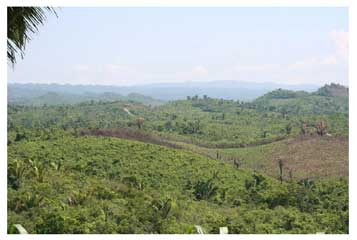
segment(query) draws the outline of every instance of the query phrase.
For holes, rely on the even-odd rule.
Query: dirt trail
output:
[[[133,116],[134,116],[127,108],[123,108],[123,109],[128,115]]]

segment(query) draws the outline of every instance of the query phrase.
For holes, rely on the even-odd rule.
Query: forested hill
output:
[[[333,97],[348,97],[349,93],[349,89],[348,88],[344,86],[339,84],[331,83],[330,85],[326,85],[323,87],[319,88],[315,94],[322,96]]]
[[[341,85],[332,83],[332,84],[323,86],[315,92],[310,93],[303,91],[293,91],[281,89],[277,89],[262,96],[253,101],[251,105],[255,108],[264,111],[264,110],[273,111],[284,113],[301,114],[320,114],[343,113],[348,113],[349,109],[348,104],[348,88]]]
[[[100,101],[120,101],[118,100],[140,103],[147,105],[157,106],[164,103],[163,101],[155,99],[151,97],[136,93],[128,93],[126,96],[113,91],[109,88],[88,88],[84,87],[79,89],[58,85],[51,86],[53,85],[10,84],[8,87],[8,102],[12,104],[33,106],[54,105],[63,105],[74,104],[93,101],[97,102]]]
[[[295,92],[280,89],[267,94],[252,102],[245,102],[210,98],[206,95],[201,98],[197,95],[183,100],[174,101],[155,107],[151,107],[132,102],[122,101],[98,102],[86,102],[73,105],[35,107],[10,104],[8,112],[8,127],[23,126],[32,128],[57,127],[66,129],[75,128],[95,128],[99,129],[125,127],[137,128],[137,119],[143,118],[142,130],[153,132],[180,140],[194,142],[201,146],[238,146],[265,141],[270,141],[300,134],[303,123],[313,126],[319,121],[325,121],[331,134],[347,136],[348,132],[348,97],[336,97],[320,96],[315,93]]]
[[[73,104],[47,104],[35,106],[8,103],[7,143],[8,149],[8,231],[12,233],[14,224],[20,224],[31,233],[196,233],[195,225],[200,225],[208,233],[219,233],[219,227],[227,226],[230,233],[348,233],[349,223],[348,172],[348,145],[349,128],[348,97],[342,94],[341,86],[336,92],[332,84],[311,93],[278,89],[250,102],[220,99],[197,95],[155,106],[150,106],[136,102],[123,100],[101,101],[89,101]]]

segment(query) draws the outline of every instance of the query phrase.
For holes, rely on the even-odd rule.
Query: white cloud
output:
[[[328,56],[325,58],[321,59],[321,65],[334,65],[338,64],[338,61],[336,57],[337,56],[331,55],[329,56]]]
[[[278,62],[259,62],[255,63],[248,59],[249,63],[243,59],[238,63],[223,65],[211,65],[209,68],[204,65],[193,65],[182,68],[182,66],[175,67],[163,65],[129,65],[121,63],[111,63],[96,65],[79,64],[74,66],[74,73],[70,79],[80,79],[84,82],[99,82],[103,84],[114,84],[127,85],[159,82],[208,81],[223,79],[229,79],[245,81],[266,82],[266,81],[277,82],[302,83],[322,82],[326,81],[335,82],[348,82],[347,71],[348,41],[348,32],[341,30],[334,30],[325,34],[325,41],[332,43],[333,49],[323,55],[306,55],[306,58],[298,59],[288,62],[284,61]]]
[[[287,81],[290,83],[321,83],[326,81],[331,82],[343,82],[345,85],[348,80],[347,70],[348,66],[347,62],[348,58],[348,32],[343,30],[334,30],[326,33],[325,43],[333,43],[333,49],[323,55],[306,55],[305,58],[293,60],[289,62],[272,63],[240,64],[235,64],[224,69],[223,73],[228,79],[250,80],[258,82],[270,81],[275,82]]]
[[[297,62],[290,64],[287,66],[287,70],[292,71],[304,69],[318,66],[320,62],[317,58],[308,58],[306,59],[297,61]]]
[[[335,55],[329,55],[329,56],[321,58],[309,58],[302,60],[296,62],[288,65],[286,68],[286,69],[290,71],[303,70],[321,70],[322,67],[336,65],[339,63]]]
[[[74,65],[73,68],[74,71],[83,72],[85,72],[89,70],[90,69],[88,65],[80,64],[76,65]]]
[[[122,64],[77,64],[73,66],[71,71],[67,72],[66,79],[61,80],[70,83],[74,81],[79,84],[93,84],[95,83],[107,85],[117,84],[124,85],[132,84],[134,82],[140,82],[143,77],[142,71],[138,71],[134,66]]]
[[[129,72],[133,71],[133,68],[127,65],[121,64],[105,64],[107,65],[103,66],[103,71],[108,71],[110,73],[114,73],[112,74],[118,73]]]
[[[334,30],[330,32],[330,38],[334,41],[336,49],[336,55],[337,55],[346,59],[348,58],[349,42],[348,43],[349,36],[349,32],[342,30]]]
[[[78,64],[73,66],[73,70],[76,72],[87,73],[104,73],[118,74],[123,73],[134,72],[134,68],[130,66],[122,64],[110,64],[94,65]]]
[[[280,64],[271,64],[267,63],[269,64],[265,64],[247,65],[238,65],[233,68],[235,71],[242,72],[250,72],[263,71],[267,71],[279,69],[281,67]]]
[[[191,72],[194,78],[195,77],[201,77],[206,76],[208,75],[208,71],[205,67],[201,66],[197,66],[193,68]]]

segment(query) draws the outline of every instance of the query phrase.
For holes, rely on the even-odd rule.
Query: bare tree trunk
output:
[[[279,167],[279,179],[282,184],[283,180],[283,160],[279,159],[279,163],[278,161]]]

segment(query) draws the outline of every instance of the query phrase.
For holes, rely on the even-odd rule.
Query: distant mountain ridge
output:
[[[62,85],[57,88],[52,86],[47,88],[41,85],[37,88],[31,85],[30,86],[20,85],[8,85],[8,102],[16,104],[40,106],[45,105],[53,105],[74,104],[83,102],[96,101],[116,101],[120,100],[125,101],[129,101],[141,103],[147,105],[157,106],[158,105],[163,104],[163,101],[158,100],[151,97],[145,96],[141,94],[136,93],[132,93],[125,95],[127,96],[116,93],[107,91],[108,92],[73,91],[73,89],[66,90]]]
[[[185,99],[187,96],[202,95],[207,95],[214,98],[218,98],[238,100],[252,100],[270,91],[280,88],[297,91],[301,90],[311,92],[317,90],[319,86],[313,85],[293,85],[270,83],[238,82],[239,81],[213,81],[211,82],[195,82],[173,83],[159,83],[143,85],[127,86],[84,85],[56,84],[39,84],[29,83],[25,84],[13,83],[8,84],[9,97],[9,101],[15,101],[17,96],[28,98],[37,97],[52,92],[81,95],[87,94],[101,94],[108,92],[123,95],[127,95],[133,93],[144,95],[152,98],[166,101],[171,100]]]

